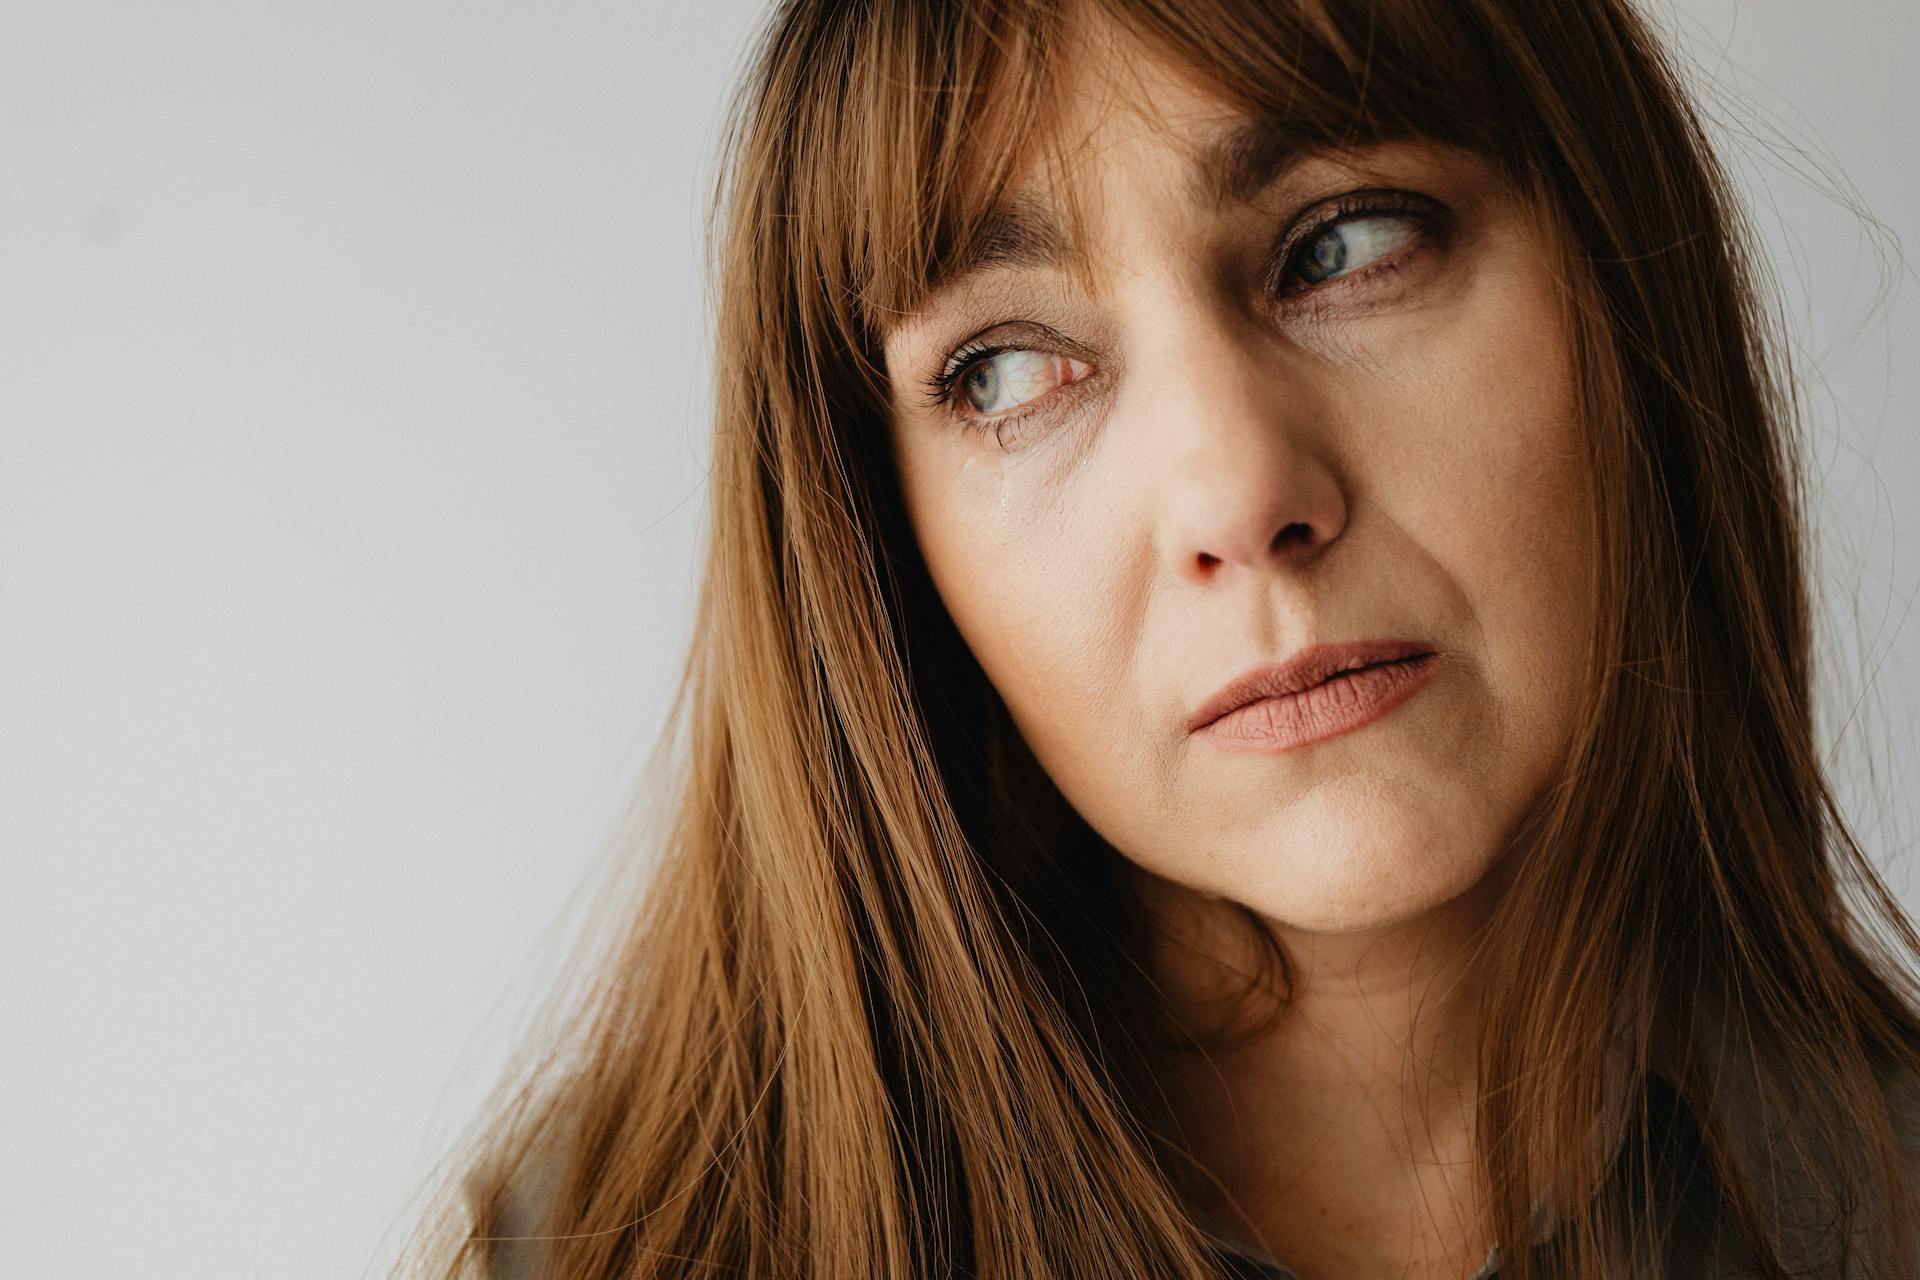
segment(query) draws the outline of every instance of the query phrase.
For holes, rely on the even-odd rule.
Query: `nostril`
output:
[[[1273,536],[1272,547],[1276,550],[1282,548],[1292,541],[1312,541],[1312,529],[1307,523],[1295,522],[1284,526]]]
[[[1210,570],[1214,568],[1221,562],[1220,558],[1210,553],[1202,551],[1197,554],[1197,561],[1202,570]]]

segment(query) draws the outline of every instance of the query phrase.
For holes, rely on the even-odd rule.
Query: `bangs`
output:
[[[1058,214],[1070,230],[1078,220],[1058,130],[1068,66],[1106,32],[1158,60],[1251,125],[1250,136],[1275,153],[1352,147],[1422,137],[1472,150],[1513,167],[1495,148],[1521,126],[1509,107],[1499,130],[1488,86],[1500,83],[1462,11],[1413,0],[1328,3],[1300,0],[1248,5],[1245,0],[999,0],[987,3],[873,5],[858,17],[839,15],[843,55],[811,58],[817,73],[837,80],[830,93],[798,92],[788,105],[822,103],[817,120],[794,120],[800,227],[817,236],[839,229],[838,244],[815,243],[814,266],[850,337],[875,334],[915,307],[955,265],[1008,251],[994,230],[1014,182],[1040,176],[1064,203]]]

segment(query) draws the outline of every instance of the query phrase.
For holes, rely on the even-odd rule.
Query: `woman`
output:
[[[1803,501],[1789,395],[1731,196],[1665,58],[1624,0],[1150,0],[788,1],[775,15],[734,120],[724,194],[710,556],[681,710],[685,757],[657,870],[572,1021],[490,1124],[443,1237],[421,1247],[435,1274],[504,1276],[1537,1277],[1920,1274],[1903,1171],[1916,1154],[1916,935],[1841,822],[1813,743]]]

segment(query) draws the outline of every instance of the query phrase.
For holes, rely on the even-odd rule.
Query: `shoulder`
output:
[[[475,1170],[467,1179],[466,1192],[486,1280],[536,1280],[547,1273],[549,1217],[563,1188],[572,1127],[550,1117],[536,1137],[515,1144],[510,1158],[489,1163]]]
[[[557,1193],[556,1176],[550,1169],[541,1169],[534,1178],[508,1185],[495,1194],[480,1247],[485,1261],[484,1274],[488,1280],[534,1280],[544,1272],[547,1249],[539,1234],[553,1195]]]
[[[1913,1223],[1920,1222],[1920,1070],[1880,1064],[1871,1075],[1883,1104],[1896,1167],[1913,1210],[1889,1233],[1882,1182],[1870,1098],[1842,1099],[1798,1093],[1798,1077],[1762,1049],[1738,1053],[1726,1042],[1710,1040],[1705,1045],[1712,1069],[1695,1072],[1687,1089],[1658,1072],[1648,1077],[1651,1115],[1664,1142],[1654,1161],[1665,1218],[1672,1275],[1756,1276],[1767,1272],[1755,1259],[1769,1254],[1790,1274],[1852,1276],[1857,1247],[1875,1236],[1892,1243],[1907,1235],[1920,1247]],[[1736,1203],[1755,1194],[1765,1198],[1755,1218]],[[1845,1136],[1827,1125],[1861,1126]]]
[[[1893,1205],[1902,1213],[1885,1236],[1889,1243],[1905,1247],[1911,1260],[1920,1262],[1920,1069],[1899,1065],[1882,1071],[1880,1079],[1904,1200],[1904,1208],[1897,1199]]]
[[[1909,1192],[1920,1209],[1920,1072],[1904,1069],[1887,1072],[1883,1078],[1883,1089],[1894,1139]]]

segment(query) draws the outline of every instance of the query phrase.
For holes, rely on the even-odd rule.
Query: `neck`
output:
[[[1458,1280],[1477,1269],[1490,1243],[1472,1157],[1477,1078],[1478,1000],[1468,960],[1471,939],[1485,917],[1484,889],[1407,922],[1339,934],[1309,933],[1262,920],[1280,943],[1288,965],[1284,1007],[1264,1033],[1210,1049],[1170,1048],[1158,1051],[1157,1067],[1179,1134],[1203,1171],[1193,1193],[1196,1216],[1219,1234],[1295,1267],[1303,1275],[1393,1275]],[[1233,1001],[1259,966],[1259,948],[1245,912],[1227,900],[1208,897],[1141,873],[1143,897],[1155,937],[1154,974],[1182,1031],[1232,1031]]]

